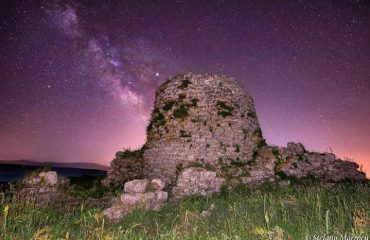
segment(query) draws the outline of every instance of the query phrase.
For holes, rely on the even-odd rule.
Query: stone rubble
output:
[[[365,181],[366,177],[364,173],[357,170],[360,166],[356,163],[339,159],[333,153],[319,153],[306,151],[301,143],[288,143],[287,148],[281,147],[277,148],[278,153],[280,160],[275,169],[279,172],[282,172],[284,176],[297,179],[312,178],[324,182],[360,181]]]
[[[141,209],[158,211],[168,200],[168,193],[163,190],[165,186],[164,182],[159,179],[153,179],[150,181],[147,179],[137,179],[132,181],[126,182],[124,186],[124,192],[116,201],[112,206],[104,210],[103,213],[107,218],[113,221],[117,221],[127,214],[133,210],[137,208],[141,208]]]
[[[40,205],[46,205],[60,198],[62,194],[59,190],[62,187],[69,186],[69,179],[64,177],[58,176],[55,171],[50,171],[46,172],[41,172],[34,176],[29,176],[24,178],[21,183],[21,187],[17,194],[19,197],[26,201],[33,202]]]

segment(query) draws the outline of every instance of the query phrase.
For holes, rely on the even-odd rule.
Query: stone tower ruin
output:
[[[169,182],[175,179],[177,171],[190,166],[199,166],[207,168],[221,169],[224,164],[244,165],[252,160],[258,146],[263,141],[261,130],[257,118],[253,100],[233,78],[208,74],[189,74],[178,75],[164,82],[156,91],[154,107],[147,130],[147,141],[145,145],[144,160],[144,175],[151,178],[160,177]]]

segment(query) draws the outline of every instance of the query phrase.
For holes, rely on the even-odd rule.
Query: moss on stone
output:
[[[180,137],[185,138],[191,137],[191,134],[190,134],[183,130],[180,130]]]
[[[218,111],[218,115],[223,117],[224,118],[228,116],[232,116],[232,113],[227,111]]]
[[[261,128],[258,127],[255,131],[254,130],[253,136],[260,137],[262,137],[262,132]]]
[[[178,108],[174,110],[173,116],[176,118],[180,118],[181,119],[187,117],[189,114],[187,108],[184,104],[181,104]]]
[[[185,89],[190,85],[188,84],[192,84],[191,83],[189,79],[184,79],[183,81],[182,79],[181,85],[178,86],[179,89]]]
[[[222,101],[217,101],[216,107],[217,105],[218,110],[217,114],[220,116],[222,116],[224,118],[228,116],[232,116],[233,115],[232,112],[234,109],[235,108],[231,106],[226,104],[226,102]]]
[[[243,166],[247,165],[238,158],[234,160],[232,158],[230,164],[231,165],[235,167],[245,167]]]
[[[187,106],[195,108],[196,106],[197,108],[197,104],[199,100],[200,99],[195,98],[192,98],[191,101],[191,103]]]
[[[237,145],[235,147],[235,152],[240,152],[240,147],[241,146]]]
[[[254,165],[258,156],[258,150],[254,151],[254,152],[251,159],[247,162],[247,165],[252,166]]]
[[[168,101],[168,103],[167,101],[162,109],[165,111],[168,111],[172,109],[172,108],[175,104],[177,102],[173,101]]]
[[[179,94],[179,100],[181,101],[185,99],[186,98],[186,94]]]
[[[256,113],[250,110],[249,110],[247,114],[247,116],[253,118],[257,118]]]

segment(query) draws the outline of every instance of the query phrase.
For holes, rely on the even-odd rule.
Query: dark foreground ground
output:
[[[295,239],[331,239],[318,237],[332,237],[351,236],[364,237],[359,239],[366,239],[370,237],[370,184],[342,184],[331,187],[323,187],[313,183],[308,183],[286,187],[279,187],[271,185],[265,185],[255,188],[240,186],[231,192],[224,189],[221,194],[209,198],[201,197],[188,198],[178,203],[170,203],[158,212],[137,210],[133,212],[117,223],[110,222],[102,216],[100,208],[88,209],[82,201],[78,207],[69,207],[68,203],[63,207],[57,209],[52,207],[41,207],[14,199],[7,199],[7,194],[2,193],[0,197],[0,239],[147,239]]]

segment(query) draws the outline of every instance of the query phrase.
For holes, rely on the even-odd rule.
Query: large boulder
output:
[[[156,92],[154,107],[147,130],[147,136],[146,149],[144,153],[144,176],[151,178],[163,178],[168,184],[176,180],[176,171],[181,168],[191,167],[196,164],[205,167],[213,167],[216,172],[222,172],[221,163],[236,161],[246,163],[251,159],[259,143],[263,140],[252,97],[232,78],[228,77],[209,74],[190,74],[178,75],[163,83]]]
[[[183,170],[179,175],[175,186],[172,191],[175,200],[183,198],[187,196],[197,195],[204,196],[209,196],[214,193],[220,192],[222,186],[225,182],[225,179],[218,177],[216,172],[205,170],[207,169],[192,167]]]

